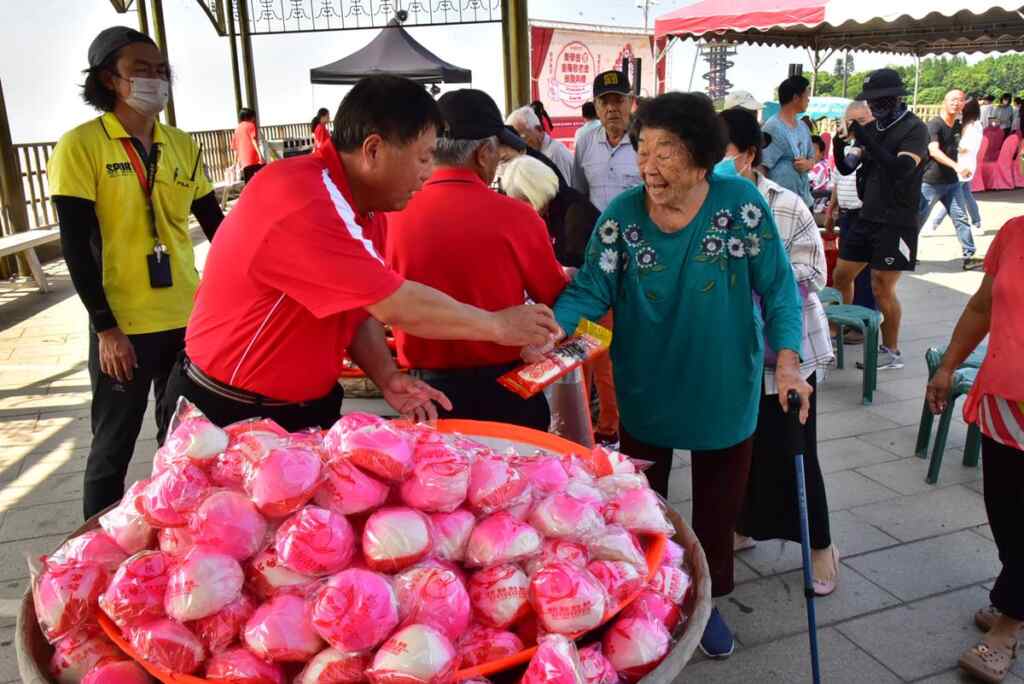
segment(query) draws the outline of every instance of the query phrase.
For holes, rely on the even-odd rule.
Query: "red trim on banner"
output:
[[[540,95],[538,81],[553,38],[554,29],[535,26],[531,26],[531,100],[540,100]]]

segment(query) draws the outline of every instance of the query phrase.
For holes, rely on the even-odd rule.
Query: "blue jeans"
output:
[[[970,228],[963,195],[963,184],[959,182],[944,184],[937,184],[923,183],[921,192],[920,217],[919,224],[923,227],[932,209],[936,203],[941,203],[946,212],[952,218],[965,258],[973,256],[976,250]]]
[[[972,181],[965,181],[961,183],[963,206],[970,219],[971,224],[977,229],[981,227],[981,220],[979,207],[971,189]],[[947,215],[944,206],[936,211],[934,217],[928,226],[933,230],[937,229]]]

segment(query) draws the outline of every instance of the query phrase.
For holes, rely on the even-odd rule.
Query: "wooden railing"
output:
[[[50,199],[46,168],[56,142],[14,144],[15,152],[19,166],[28,213],[29,229],[57,226],[57,216]],[[231,176],[230,172],[235,162],[235,154],[230,145],[233,128],[190,132],[192,136],[201,147],[202,160],[213,183],[227,182]],[[272,140],[286,138],[312,139],[308,123],[292,123],[260,127],[262,140]],[[0,195],[0,234],[10,234],[14,229],[7,219],[7,212],[3,211],[4,198]]]
[[[22,178],[25,199],[27,204],[30,228],[38,228],[57,225],[56,213],[50,201],[48,185],[46,181],[46,167],[56,142],[44,142],[42,143],[16,144],[14,147]]]
[[[937,104],[935,105],[921,105],[911,106],[911,110],[921,119],[926,122],[932,118],[940,114],[941,106]]]

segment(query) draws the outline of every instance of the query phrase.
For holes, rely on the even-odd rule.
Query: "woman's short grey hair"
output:
[[[548,205],[558,192],[559,183],[556,174],[543,163],[531,157],[525,155],[516,158],[505,165],[501,172],[500,181],[502,190],[509,196],[526,201],[538,212]]]
[[[497,147],[497,136],[477,140],[438,138],[434,152],[434,158],[436,163],[441,166],[465,166],[470,160],[477,149],[484,145],[492,147]]]

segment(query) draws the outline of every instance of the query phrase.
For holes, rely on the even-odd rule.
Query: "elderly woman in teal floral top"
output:
[[[713,172],[727,145],[727,135],[708,98],[698,93],[670,93],[646,102],[637,113],[632,135],[644,184],[619,194],[602,215],[587,250],[585,263],[555,304],[555,314],[563,329],[573,331],[581,318],[597,320],[611,309],[614,313],[614,333],[611,351],[621,415],[621,451],[655,463],[647,474],[654,488],[666,497],[674,448],[691,450],[693,528],[709,559],[713,596],[724,596],[733,590],[733,535],[747,483],[763,378],[764,339],[778,352],[777,377],[781,402],[792,388],[802,396],[801,418],[805,420],[812,388],[800,377],[798,352],[802,341],[801,301],[788,259],[769,209],[756,187],[745,179]],[[727,657],[733,650],[733,637],[716,608],[705,632],[701,647],[710,657]],[[754,292],[762,297],[762,307],[755,307]]]

